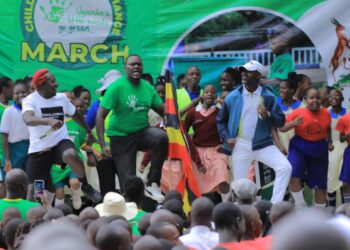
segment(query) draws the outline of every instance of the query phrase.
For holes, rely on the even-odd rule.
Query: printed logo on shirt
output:
[[[64,122],[64,115],[63,108],[62,106],[57,106],[59,107],[42,108],[41,109],[42,114],[42,118],[50,118],[59,120],[63,122]]]
[[[148,111],[149,107],[148,109],[147,103],[143,103],[139,101],[135,95],[129,95],[128,98],[129,101],[126,102],[129,108],[133,109],[134,112],[139,111]]]
[[[126,102],[129,108],[131,108],[135,110],[137,103],[137,99],[135,95],[129,95],[128,98],[129,101]]]

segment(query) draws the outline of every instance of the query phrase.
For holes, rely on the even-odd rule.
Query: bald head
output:
[[[92,245],[96,246],[96,236],[98,232],[104,225],[108,224],[106,217],[101,217],[94,221],[93,221],[88,225],[87,230],[87,237],[89,241]],[[83,222],[83,223],[90,220],[89,219]],[[81,223],[80,225],[82,225]]]
[[[26,215],[28,223],[29,222],[33,222],[38,220],[42,220],[44,216],[46,213],[46,209],[44,207],[40,206],[36,206],[27,211]]]
[[[294,212],[294,207],[291,203],[286,201],[281,201],[283,202],[279,202],[273,205],[270,212],[270,218],[271,224],[274,224],[281,219],[287,215],[293,212]]]
[[[174,215],[174,214],[167,210],[163,209],[159,209],[154,212],[151,217],[150,222],[151,226],[153,223],[162,222],[166,222],[170,223],[174,225],[176,225],[176,219]]]
[[[79,215],[79,217],[80,223],[81,223],[88,219],[96,220],[97,219],[100,217],[99,214],[95,208],[91,207],[87,207],[81,211]]]
[[[19,169],[11,169],[6,175],[5,180],[7,195],[10,198],[24,198],[26,195],[27,187],[28,183],[28,179],[26,174],[23,170]]]
[[[153,236],[149,235],[146,235],[142,237],[134,244],[133,250],[161,250],[163,249],[161,244],[158,239]]]
[[[254,239],[260,236],[262,231],[262,224],[258,210],[255,207],[251,205],[242,205],[241,204],[240,209],[243,215],[245,221],[246,229],[244,237],[246,239]]]
[[[159,239],[162,239],[167,240],[173,244],[176,245],[178,245],[179,241],[179,239],[178,239],[180,235],[179,231],[175,225],[167,222],[158,222],[150,225],[146,232],[147,235],[151,235]]]
[[[45,224],[35,229],[31,233],[30,237],[26,237],[21,248],[23,250],[62,250],[60,249],[71,250],[81,249],[88,250],[95,250],[88,242],[84,234],[76,227],[71,224],[67,225],[61,224]],[[45,244],[42,243],[45,242]]]
[[[124,250],[128,250],[130,245],[130,234],[128,230],[124,227],[119,225],[104,225],[98,232],[96,236],[96,246],[97,246],[99,250],[113,250],[117,249]]]
[[[23,223],[23,220],[21,219],[15,218],[9,221],[4,229],[4,235],[5,241],[8,247],[8,249],[13,249],[15,238],[17,228]]]
[[[64,217],[64,215],[62,211],[56,208],[49,208],[45,214],[43,218],[46,221],[50,221],[55,220],[59,218]]]
[[[326,223],[328,216],[320,212],[320,210],[310,209],[311,210],[301,213],[294,213],[289,215],[284,219],[277,223],[274,228],[273,233],[272,250],[311,250],[309,249],[326,250],[332,249],[343,250],[348,249],[347,242],[337,230],[333,226]]]
[[[150,224],[151,215],[153,214],[149,213],[144,215],[143,215],[140,220],[139,222],[138,229],[141,235],[145,235],[146,231]]]
[[[210,226],[210,225],[212,218],[212,214],[214,207],[214,206],[213,202],[206,197],[200,197],[195,200],[192,204],[191,217],[192,223],[196,224],[194,225],[199,225]]]
[[[2,217],[2,221],[1,223],[3,228],[5,227],[10,220],[15,218],[20,219],[22,219],[22,217],[18,209],[13,207],[9,207],[11,208],[7,208],[3,213]]]

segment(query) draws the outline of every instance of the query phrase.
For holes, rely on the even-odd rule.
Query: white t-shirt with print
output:
[[[23,119],[22,115],[22,111],[14,106],[15,105],[11,105],[11,106],[6,109],[5,109],[1,122],[1,132],[4,133],[8,134],[8,139],[9,143],[15,143],[24,140],[29,140],[29,132],[28,128],[24,122]]]
[[[35,90],[35,92],[26,97],[22,102],[22,113],[29,111],[33,111],[35,116],[39,118],[51,118],[61,120],[63,123],[65,115],[73,116],[76,110],[75,106],[67,99],[66,95],[62,93],[58,93],[53,97],[49,99],[46,99],[41,96]],[[33,126],[29,126],[30,140],[29,153],[33,153],[43,151],[47,149],[51,148],[57,145],[61,140],[65,139],[69,139],[67,128],[65,123],[61,128],[55,131],[48,133],[52,126],[45,125]],[[46,136],[43,135],[47,134]]]

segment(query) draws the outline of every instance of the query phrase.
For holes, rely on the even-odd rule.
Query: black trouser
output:
[[[114,161],[112,158],[108,158],[97,161],[96,169],[97,169],[98,176],[100,188],[101,195],[103,196],[107,193],[110,192],[114,192],[116,191],[115,182],[116,169]]]
[[[151,167],[149,172],[147,185],[154,183],[160,184],[163,163],[167,156],[168,144],[168,138],[165,131],[159,128],[153,127],[149,127],[137,132],[124,137],[116,136],[110,137],[110,141],[111,153],[115,163],[121,188],[123,191],[123,180],[129,176],[136,175],[136,159],[137,151],[151,151]]]

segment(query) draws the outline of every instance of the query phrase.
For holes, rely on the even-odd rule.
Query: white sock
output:
[[[64,204],[64,199],[61,199],[55,198],[55,206],[59,205],[60,204]]]
[[[326,207],[326,203],[321,204],[317,203],[314,203],[314,205],[315,207],[324,208]]]
[[[71,194],[73,198],[73,196],[77,197],[81,197],[80,189],[76,190],[75,190],[71,188]]]
[[[296,207],[297,206],[305,206],[306,204],[305,199],[304,201],[303,189],[298,192],[292,192],[291,190],[291,193],[294,199]]]

